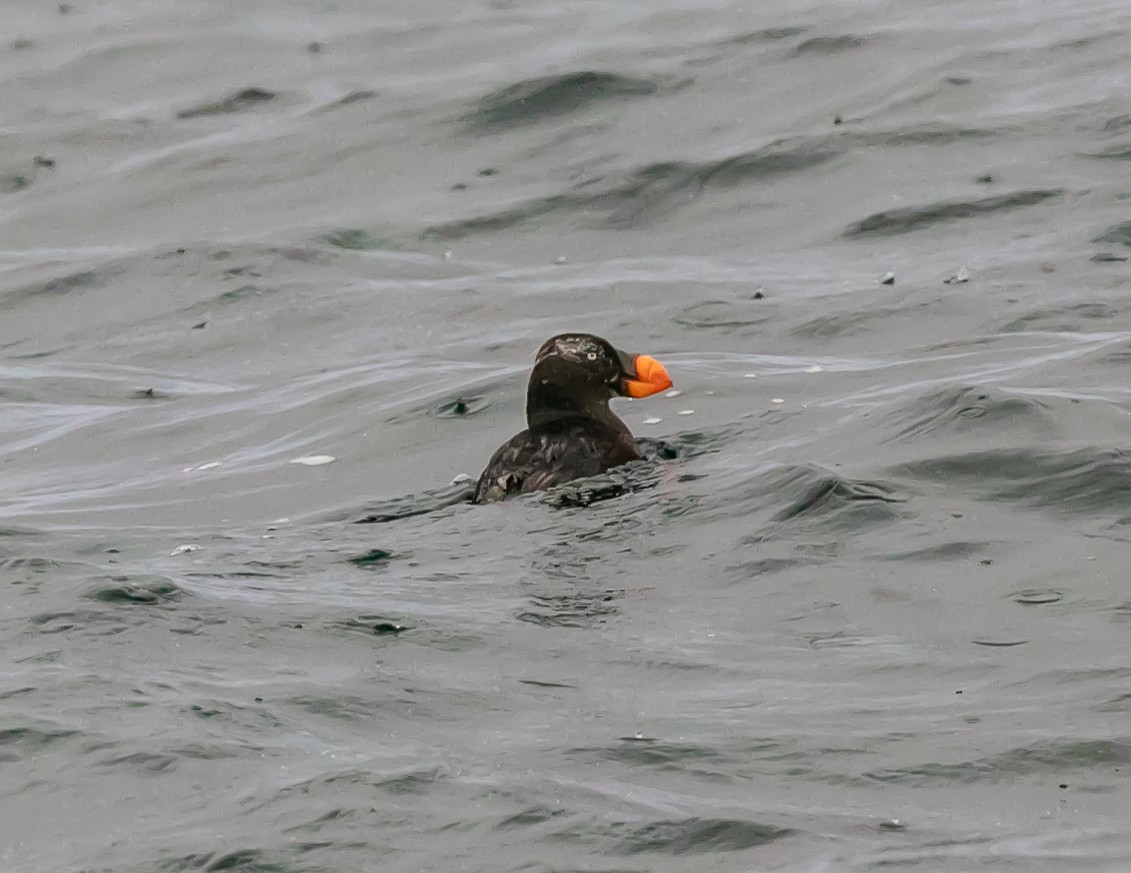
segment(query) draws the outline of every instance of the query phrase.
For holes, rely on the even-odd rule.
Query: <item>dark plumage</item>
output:
[[[474,497],[476,504],[500,500],[510,495],[542,490],[568,481],[597,474],[640,457],[635,439],[627,427],[608,407],[613,396],[645,397],[671,387],[672,382],[663,366],[648,355],[631,355],[619,351],[605,340],[589,334],[563,334],[546,341],[538,351],[528,385],[526,411],[528,428],[512,437],[496,451],[478,480]]]

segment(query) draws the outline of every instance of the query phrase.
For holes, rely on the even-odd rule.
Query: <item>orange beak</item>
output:
[[[671,378],[663,365],[653,357],[646,355],[637,355],[632,362],[634,372],[629,372],[624,381],[625,395],[635,398],[643,398],[671,388],[673,384]]]

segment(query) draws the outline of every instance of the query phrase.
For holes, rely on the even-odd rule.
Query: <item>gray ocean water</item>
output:
[[[1131,13],[1126,1],[545,0],[222,3],[76,0],[4,4],[0,47],[0,869],[7,871],[391,871],[807,871],[1126,871],[1131,863]],[[582,328],[665,362],[680,394],[616,404],[651,456],[612,477],[502,504],[469,506],[465,482],[523,422],[523,389],[534,349],[553,333]]]

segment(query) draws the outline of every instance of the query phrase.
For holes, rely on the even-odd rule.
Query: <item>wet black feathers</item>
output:
[[[527,429],[513,436],[494,453],[476,486],[474,502],[481,503],[504,499],[511,495],[543,490],[571,480],[595,475],[640,457],[633,437],[627,427],[609,408],[610,398],[624,395],[625,378],[636,376],[632,358],[602,339],[588,334],[561,334],[546,341],[538,350],[528,383],[526,409]]]
[[[543,490],[568,481],[597,474],[640,457],[631,434],[626,429],[619,432],[594,419],[578,417],[559,421],[537,431],[525,430],[515,435],[497,450],[478,480],[474,498],[475,503],[491,502],[511,495]]]

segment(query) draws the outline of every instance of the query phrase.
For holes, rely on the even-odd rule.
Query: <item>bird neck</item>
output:
[[[571,418],[587,418],[596,420],[617,431],[624,430],[625,426],[609,407],[607,398],[599,396],[579,396],[555,383],[532,377],[528,388],[526,408],[528,428],[533,431],[547,427],[559,421]]]

